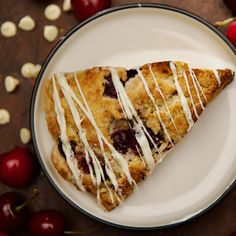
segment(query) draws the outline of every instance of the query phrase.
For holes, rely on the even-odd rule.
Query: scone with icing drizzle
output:
[[[46,81],[45,88],[45,106],[48,129],[56,141],[51,154],[51,159],[55,167],[62,177],[76,186],[79,190],[89,192],[94,195],[98,202],[109,211],[116,207],[133,192],[139,182],[147,177],[170,150],[187,134],[209,102],[228,84],[233,80],[234,74],[230,69],[220,69],[216,70],[204,69],[191,69],[186,63],[165,61],[156,63],[146,64],[140,67],[128,70],[123,68],[105,67],[98,67],[73,73],[60,73],[53,75],[51,79]]]

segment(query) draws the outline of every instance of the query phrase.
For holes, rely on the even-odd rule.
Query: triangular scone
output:
[[[62,177],[74,184],[81,190],[91,192],[108,211],[114,209],[119,203],[130,195],[138,183],[151,173],[156,164],[160,162],[167,152],[187,133],[197,120],[208,103],[229,83],[233,80],[234,74],[230,69],[221,70],[191,69],[185,62],[164,62],[146,64],[138,68],[127,70],[123,68],[105,67],[98,67],[74,73],[57,74],[47,81],[45,87],[45,97],[46,117],[49,129],[56,142],[51,155],[51,159],[55,167]]]

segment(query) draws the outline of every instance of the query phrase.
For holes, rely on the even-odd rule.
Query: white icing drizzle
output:
[[[213,72],[215,76],[219,86],[221,85],[221,79],[219,75],[217,70],[215,69],[214,68]]]
[[[91,118],[91,114],[88,113],[88,112],[80,102],[69,85],[65,77],[63,76],[61,77],[59,77],[58,80],[60,84],[61,87],[64,88],[65,92],[73,98],[78,105],[81,105],[81,108],[85,114],[88,118]],[[103,171],[100,164],[99,160],[96,157],[93,151],[89,145],[88,141],[86,141],[86,138],[84,138],[80,141],[84,141],[84,144],[87,149],[89,152],[89,153],[94,160],[93,165],[94,163],[94,168],[98,167],[97,172],[95,168],[96,175],[98,175],[100,174],[103,179],[105,179],[104,176]],[[116,191],[118,188],[118,183],[116,179],[115,175],[111,167],[106,154],[105,155],[103,144],[101,145],[101,149],[103,152],[104,158],[106,166],[105,167],[108,175]],[[81,132],[82,127],[80,125],[79,129]],[[77,119],[77,118],[78,117],[74,118]],[[83,135],[83,130],[82,133]]]
[[[128,118],[130,120],[132,120],[134,115],[135,113],[136,115],[136,111],[132,105],[130,100],[123,87],[122,83],[121,83],[117,72],[115,68],[110,68],[110,71],[112,76],[112,80],[116,91],[119,98],[119,101],[122,107],[123,107],[124,113]]]
[[[111,200],[115,207],[115,203],[113,195],[111,190],[107,184],[105,178],[104,174],[99,161],[96,156],[89,144],[86,137],[86,133],[85,132],[81,126],[82,120],[81,120],[78,112],[73,102],[72,97],[70,93],[68,93],[68,87],[71,93],[70,88],[68,84],[66,83],[67,81],[63,74],[60,74],[56,76],[61,87],[63,93],[69,106],[76,125],[79,131],[79,134],[80,138],[84,145],[85,149],[85,155],[86,161],[89,167],[91,178],[94,185],[100,186],[101,182],[101,178],[102,178],[105,186],[110,194]],[[110,170],[109,168],[108,170],[106,165],[106,169],[108,177],[110,178],[115,190],[118,190],[118,183],[111,167],[110,165]],[[96,182],[94,179],[92,167],[91,167],[88,153],[89,153],[92,159],[96,175]],[[100,205],[101,203],[100,194],[100,190],[98,187],[97,189],[97,201]],[[117,201],[119,202],[121,201],[118,195],[114,192],[116,196]],[[104,155],[105,161],[107,156],[106,155],[104,151]],[[103,146],[101,149],[104,150]],[[111,178],[110,176],[112,176],[112,180]]]
[[[72,92],[74,96],[72,96],[77,103],[83,111],[87,116],[97,133],[98,139],[102,150],[104,151],[103,142],[107,145],[111,152],[111,154],[120,165],[128,180],[131,185],[136,186],[136,184],[132,177],[131,176],[129,169],[128,164],[124,157],[119,153],[116,150],[107,140],[100,130],[95,120],[89,107],[82,91],[79,83],[77,79],[76,78],[76,74],[74,74],[74,78],[76,82],[77,87],[80,94],[86,107],[85,109],[83,105],[82,105],[73,92],[72,90]],[[106,168],[108,167],[112,169],[111,167],[108,159],[106,159],[106,153],[104,157],[105,158]],[[112,176],[111,178],[112,184],[114,180],[115,181],[117,182],[117,181],[114,174],[114,179]],[[116,191],[118,187],[118,183],[116,188],[116,186],[114,186]],[[106,169],[107,171],[108,176],[110,172],[110,171]]]
[[[193,71],[189,68],[189,73],[191,77],[195,90],[200,104],[203,110],[205,109],[205,108],[201,99],[199,91],[195,81],[195,79],[193,75]]]
[[[199,88],[201,92],[203,97],[204,97],[205,101],[207,101],[207,99],[201,86],[200,85],[200,84],[193,70],[191,70],[192,72],[192,74],[196,82],[196,83]]]
[[[85,154],[87,165],[91,167],[88,169],[92,170],[89,160],[88,153],[92,159],[93,164],[95,172],[96,180],[96,185],[94,179],[93,172],[90,172],[90,175],[94,185],[99,186],[100,186],[101,182],[101,177],[102,169],[100,165],[99,161],[90,146],[86,137],[86,133],[82,127],[81,124],[81,119],[79,114],[75,106],[71,97],[67,92],[66,90],[66,86],[64,86],[64,81],[62,78],[65,76],[62,74],[57,74],[56,77],[64,96],[68,104],[73,117],[75,123],[77,127],[79,136],[83,144],[86,151]]]
[[[137,145],[136,148],[136,149],[142,162],[145,167],[147,166],[145,162],[143,157],[142,156],[138,147]]]
[[[190,87],[187,76],[185,70],[183,70],[183,76],[185,80],[189,96],[190,96],[190,98],[193,108],[195,115],[197,118],[198,120],[199,116],[196,109],[195,103],[194,103]]]
[[[194,124],[194,122],[192,118],[192,114],[188,104],[188,102],[186,98],[178,81],[178,77],[175,64],[172,62],[170,62],[170,66],[173,76],[175,83],[176,88],[178,92],[183,109],[187,121],[189,126],[188,130],[192,129],[191,128]]]
[[[71,148],[66,132],[66,124],[64,110],[62,106],[58,92],[55,81],[54,77],[52,78],[53,86],[53,91],[54,107],[57,119],[57,122],[59,126],[60,130],[60,136],[62,143],[62,147],[65,154],[67,163],[75,179],[75,181],[77,185],[80,189],[81,191],[85,191],[85,189],[82,183],[82,178],[83,178],[82,174],[78,168],[77,167],[78,164],[76,159],[74,157],[74,153]]]
[[[100,191],[99,187],[98,189],[97,187],[97,202],[100,206],[101,204]]]
[[[161,117],[161,116],[158,106],[157,107],[156,102],[152,94],[144,77],[142,73],[139,68],[137,68],[138,74],[143,84],[147,94],[151,100],[155,108],[157,114],[158,120],[159,120],[164,131],[168,139],[172,145],[173,147],[174,145],[169,134],[163,121]]]
[[[177,131],[178,135],[180,135],[176,125],[174,121],[173,116],[172,116],[170,111],[166,100],[164,94],[163,94],[155,76],[153,72],[150,64],[148,64],[149,69],[151,73],[153,81],[154,81],[156,89],[160,94],[163,100],[167,111],[174,126],[176,131]]]
[[[136,133],[135,135],[136,139],[140,146],[143,154],[143,156],[147,165],[150,170],[153,170],[155,166],[155,163],[154,158],[152,154],[152,152],[149,145],[148,141],[142,128],[142,126],[138,125],[135,128]]]
[[[87,149],[86,148],[84,149],[85,155],[85,159],[87,164],[89,168],[90,175],[94,186],[95,184],[96,186],[96,181],[93,174],[93,170],[91,165],[90,164],[89,154]],[[82,121],[79,122],[82,123]]]
[[[112,68],[110,68],[110,70],[112,77],[113,83],[117,93],[119,103],[122,108],[124,104],[131,113],[132,117],[131,119],[134,118],[136,123],[140,123],[145,133],[148,137],[150,141],[151,141],[157,152],[159,152],[159,150],[154,141],[143,124],[142,120],[141,120],[131,102],[120,80],[117,72],[116,69]],[[125,111],[125,109],[122,109],[124,113],[124,116],[127,117],[127,115]]]
[[[121,108],[124,115],[126,119],[127,121],[128,119],[125,112],[122,104],[120,98],[119,94],[117,97],[119,104],[121,104]],[[128,121],[129,127],[130,125]]]
[[[123,106],[124,110],[126,114],[129,119],[133,119],[134,124],[134,128],[136,132],[135,136],[138,142],[143,153],[144,158],[151,172],[156,164],[152,155],[150,156],[150,152],[152,154],[152,152],[146,136],[145,133],[149,137],[158,151],[159,153],[159,150],[155,143],[146,129],[142,121],[138,115],[127,94],[120,80],[117,72],[115,68],[110,68],[111,75],[114,86],[117,93],[118,97],[120,97],[120,105]]]

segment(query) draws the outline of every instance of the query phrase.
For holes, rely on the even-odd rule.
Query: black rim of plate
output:
[[[138,227],[121,225],[110,222],[97,217],[89,213],[81,208],[67,197],[54,182],[50,175],[47,171],[46,167],[43,162],[37,145],[34,126],[34,110],[35,102],[37,95],[38,88],[40,84],[43,74],[51,60],[54,55],[57,51],[63,44],[68,38],[81,28],[86,25],[90,22],[104,15],[112,13],[117,11],[124,10],[132,8],[157,8],[175,12],[182,14],[196,20],[206,26],[210,29],[223,40],[234,53],[236,56],[236,49],[229,41],[224,35],[224,34],[217,29],[210,23],[206,20],[196,15],[185,10],[170,6],[162,4],[148,3],[136,3],[130,4],[123,5],[116,7],[111,8],[98,13],[92,17],[79,24],[70,30],[53,48],[44,62],[41,70],[36,81],[33,91],[31,99],[30,110],[30,125],[32,134],[33,146],[38,159],[41,166],[45,174],[56,191],[72,206],[77,210],[90,217],[96,220],[109,225],[117,227],[126,229],[139,230],[152,230],[159,229],[168,228],[182,224],[191,220],[203,214],[217,204],[232,188],[236,183],[236,179],[228,186],[223,194],[217,199],[208,206],[198,212],[193,213],[193,215],[184,219],[181,219],[177,222],[172,223],[165,225],[153,227]]]

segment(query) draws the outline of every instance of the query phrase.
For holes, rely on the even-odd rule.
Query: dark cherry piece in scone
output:
[[[131,194],[138,183],[151,173],[157,164],[161,162],[165,155],[187,134],[209,102],[228,84],[233,80],[234,74],[230,69],[220,69],[216,70],[206,69],[191,69],[186,63],[180,62],[165,61],[165,62],[152,63],[128,70],[123,68],[105,67],[98,67],[73,73],[57,73],[51,79],[46,81],[45,88],[45,106],[48,128],[56,142],[52,150],[51,159],[55,167],[62,177],[76,186],[79,190],[89,192],[95,196],[98,202],[108,210],[112,210]]]

